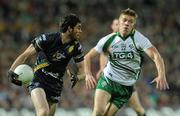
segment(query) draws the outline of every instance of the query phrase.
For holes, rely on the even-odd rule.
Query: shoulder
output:
[[[50,32],[52,33],[45,33],[44,35],[47,37],[56,37],[60,36],[60,33],[58,32],[52,32],[54,33]]]
[[[144,50],[152,46],[152,45],[148,38],[143,35],[143,34],[136,30],[135,33],[134,38],[135,44],[136,42],[137,47],[139,47]]]
[[[111,33],[101,38],[102,39],[108,39],[114,35],[116,35],[116,33]]]
[[[95,50],[99,52],[99,53],[103,51],[104,46],[109,46],[105,44],[108,43],[112,43],[107,41],[109,40],[109,39],[115,35],[116,35],[116,33],[112,33],[110,34],[109,34],[101,38],[94,48],[97,49]]]
[[[134,37],[136,39],[149,39],[147,37],[137,30],[135,30]]]
[[[31,42],[35,47],[37,51],[46,49],[50,46],[55,44],[52,43],[57,42],[54,40],[56,40],[60,37],[58,33],[43,33],[45,34],[41,34],[35,37],[36,38],[31,41]]]
[[[99,40],[100,43],[104,43],[111,37],[117,33],[111,33],[103,37]]]
[[[48,40],[54,40],[60,37],[60,33],[58,32],[54,33],[47,33],[43,34],[46,38]]]
[[[60,33],[44,33],[35,37],[35,41],[40,42],[49,42],[53,41],[58,38],[60,37]]]

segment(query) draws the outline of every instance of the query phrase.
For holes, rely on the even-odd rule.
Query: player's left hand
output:
[[[161,77],[159,76],[155,78],[151,83],[157,82],[156,83],[156,88],[162,90],[170,89],[169,88],[169,86],[167,82],[165,77]]]
[[[73,88],[75,86],[79,79],[78,78],[75,74],[70,73],[71,81],[71,88]]]
[[[8,72],[8,76],[13,84],[20,86],[22,86],[22,81],[18,80],[17,79],[19,75],[14,72],[15,71],[9,70]]]

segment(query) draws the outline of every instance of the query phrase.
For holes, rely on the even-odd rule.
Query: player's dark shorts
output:
[[[96,88],[96,89],[100,89],[106,91],[110,94],[111,94],[111,97],[110,102],[112,103],[119,108],[120,108],[126,103],[127,103],[131,96],[133,91],[133,86],[128,86],[122,85],[107,78],[105,79],[104,75],[102,73],[98,82],[98,84]]]
[[[35,72],[34,77],[34,78],[28,87],[29,89],[29,91],[31,91],[36,88],[40,88],[44,89],[45,93],[46,93],[46,97],[48,102],[56,103],[60,100],[61,94],[63,87],[63,80],[57,79],[53,77],[50,75],[45,74],[45,73],[40,70],[39,70]]]

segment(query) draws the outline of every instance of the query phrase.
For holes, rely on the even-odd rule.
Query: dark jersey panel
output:
[[[52,38],[56,38],[52,36],[48,38],[49,34],[43,34],[41,35],[36,37],[32,42],[35,48],[38,52],[41,51],[47,50],[46,49],[49,45],[53,43],[53,39],[49,39]]]
[[[61,38],[62,40],[60,33],[52,33],[50,34],[43,34],[38,37],[35,38],[32,42],[35,48],[38,53],[38,56],[36,61],[36,65],[35,69],[38,70],[44,68],[42,69],[46,72],[55,73],[59,73],[61,77],[64,73],[66,69],[66,67],[71,58],[74,58],[75,62],[80,62],[83,60],[84,56],[81,44],[76,40],[74,40],[68,43],[63,44]]]
[[[75,63],[82,62],[80,61],[84,60],[84,55],[83,51],[82,46],[79,42],[76,42],[75,52],[73,56],[73,58],[75,62]]]

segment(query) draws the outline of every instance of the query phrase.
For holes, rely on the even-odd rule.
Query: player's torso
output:
[[[109,50],[108,50],[110,55],[109,59],[114,63],[117,63],[122,64],[129,67],[136,69],[139,69],[140,67],[141,59],[140,50],[138,50],[137,45],[138,43],[134,41],[135,40],[131,37],[125,38],[127,39],[122,39],[121,37],[117,36],[116,36],[114,40],[110,46],[109,45]]]
[[[56,65],[65,64],[69,62],[69,61],[72,57],[74,52],[75,44],[76,43],[72,42],[67,44],[62,44],[59,39],[59,42],[57,38],[54,42],[49,45],[47,49],[44,50],[45,55],[46,55],[48,60],[52,65]]]
[[[48,66],[45,66],[45,69],[49,71],[56,72],[64,72],[69,61],[73,56],[76,52],[75,47],[76,49],[77,41],[73,41],[69,43],[65,44],[62,43],[61,38],[59,33],[55,33],[57,34],[51,35],[46,36],[47,41],[46,42],[46,46],[44,46],[43,51],[41,51],[39,52],[36,65],[40,65],[46,63],[44,64],[48,63]]]
[[[136,81],[140,72],[141,57],[140,52],[137,47],[137,45],[138,43],[133,40],[135,39],[131,36],[130,36],[126,38],[122,38],[119,36],[115,36],[114,40],[113,40],[108,49],[109,55],[109,61],[106,68],[105,69],[104,73],[111,79],[121,83],[122,84],[126,85],[130,85],[135,82],[135,79]]]

